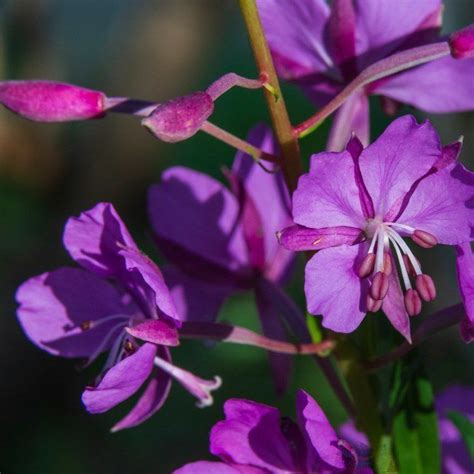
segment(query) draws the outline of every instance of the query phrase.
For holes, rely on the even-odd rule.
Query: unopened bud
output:
[[[404,302],[406,310],[409,316],[413,316],[417,315],[421,312],[422,304],[420,297],[417,291],[413,289],[408,289],[404,296]]]
[[[374,269],[375,261],[376,257],[374,253],[370,253],[366,255],[362,261],[358,271],[358,274],[360,278],[364,278],[368,276],[372,273]]]
[[[448,40],[452,56],[457,59],[463,59],[467,58],[474,57],[474,24],[473,24],[451,34]]]
[[[433,301],[436,297],[436,288],[434,283],[432,279],[429,275],[421,274],[416,277],[415,282],[416,288],[419,294],[423,300],[428,302]]]
[[[152,134],[163,141],[172,143],[181,141],[189,138],[198,132],[208,117],[212,114],[214,106],[211,96],[205,92],[197,92],[190,95],[171,100],[157,106],[149,116],[142,120],[142,124],[150,130]]]
[[[376,312],[380,310],[382,305],[383,300],[377,300],[373,299],[368,293],[366,300],[366,304],[368,311],[372,312]]]
[[[415,230],[415,231],[411,236],[412,239],[415,243],[424,248],[431,248],[437,245],[438,242],[436,237],[433,235],[427,232],[420,230]]]
[[[41,122],[60,122],[98,118],[104,115],[106,96],[101,92],[83,88],[69,84],[47,81],[10,81],[0,82],[0,102],[14,113],[31,120]]]
[[[389,285],[389,280],[386,274],[382,272],[377,272],[373,280],[372,284],[370,288],[370,296],[375,300],[382,300],[386,295],[388,291]]]

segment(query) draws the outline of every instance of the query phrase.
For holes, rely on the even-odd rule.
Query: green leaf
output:
[[[461,434],[466,445],[469,451],[470,456],[474,461],[474,425],[464,414],[454,411],[450,411],[448,414],[448,418],[453,422]]]
[[[313,343],[319,343],[321,342],[323,338],[323,334],[318,319],[311,315],[307,314],[306,319],[307,327],[310,333],[311,338]]]

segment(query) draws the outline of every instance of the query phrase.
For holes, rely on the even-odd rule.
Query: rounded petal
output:
[[[399,118],[391,123],[378,139],[362,151],[359,160],[361,173],[368,192],[372,199],[376,215],[383,217],[391,208],[393,204],[404,197],[415,181],[423,176],[430,170],[441,155],[441,147],[437,133],[428,121],[418,126],[415,117],[408,115]]]
[[[462,164],[458,163],[449,166],[427,177],[420,182],[410,199],[404,211],[396,221],[433,234],[440,243],[451,245],[460,244],[474,239],[474,173],[467,170]]]
[[[295,223],[314,229],[343,226],[364,228],[365,222],[361,208],[358,189],[355,179],[355,169],[353,160],[349,152],[345,151],[340,153],[331,153],[323,152],[312,156],[310,173],[304,175],[299,179],[297,188],[293,196],[293,215]]]
[[[359,262],[363,256],[365,246],[359,245],[349,246],[344,245],[319,251],[307,264],[305,271],[305,292],[308,310],[312,315],[322,315],[322,326],[337,332],[348,333],[354,331],[362,321],[366,313],[366,297],[368,290],[368,280],[359,278],[356,272]]]
[[[133,354],[127,357],[108,370],[98,385],[94,387],[87,387],[82,396],[82,400],[88,412],[93,414],[102,413],[109,410],[135,393],[150,375],[152,371],[156,352],[156,346],[152,344],[146,343]]]
[[[52,354],[67,357],[89,357],[114,327],[121,322],[125,327],[127,318],[112,320],[86,330],[81,330],[81,324],[112,316],[132,316],[138,309],[134,306],[126,306],[115,288],[106,281],[82,269],[62,268],[29,279],[19,287],[16,296],[17,301],[20,305],[17,314],[24,331],[33,343]],[[104,350],[108,349],[109,345],[104,346]]]
[[[160,237],[171,241],[187,250],[209,261],[226,269],[235,270],[247,264],[247,253],[241,227],[237,223],[239,211],[237,200],[221,183],[202,173],[183,167],[173,167],[163,173],[161,183],[151,187],[148,202],[149,215],[154,232]]]

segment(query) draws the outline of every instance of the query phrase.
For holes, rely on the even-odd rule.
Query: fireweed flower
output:
[[[457,271],[458,283],[461,295],[464,305],[466,313],[466,317],[461,323],[460,327],[463,340],[468,343],[474,341],[474,255],[468,242],[457,247]]]
[[[299,85],[317,106],[322,106],[337,94],[362,71],[373,63],[397,52],[438,41],[442,18],[442,0],[425,0],[413,2],[394,2],[390,0],[333,0],[330,8],[325,0],[258,0],[260,15],[276,66],[280,76]],[[474,109],[474,95],[472,91],[472,78],[474,71],[474,59],[458,60],[451,57],[445,57],[372,83],[348,99],[336,113],[328,145],[330,151],[340,151],[346,143],[351,131],[355,131],[365,146],[369,143],[369,107],[368,96],[373,94],[381,96],[384,109],[391,114],[397,111],[399,101],[428,112],[443,113],[470,110]],[[468,51],[469,39],[466,32],[458,39],[453,35],[454,47]]]
[[[128,415],[114,426],[113,430],[135,426],[148,418],[162,406],[168,396],[172,376],[196,397],[200,405],[212,404],[211,391],[219,386],[220,380],[209,381],[201,379],[171,363],[169,347],[179,345],[177,330],[181,324],[170,293],[159,269],[150,259],[140,252],[129,232],[111,204],[101,203],[90,210],[68,220],[64,234],[64,245],[71,256],[82,268],[62,268],[31,278],[21,285],[16,295],[19,306],[17,314],[24,331],[34,344],[54,355],[71,358],[86,358],[86,365],[91,364],[102,352],[108,352],[105,364],[95,384],[86,388],[81,398],[88,412],[95,414],[107,411],[134,394],[148,380],[148,384],[138,402]]]
[[[420,313],[422,300],[429,301],[435,299],[436,291],[433,279],[424,273],[414,253],[403,238],[409,237],[418,246],[429,248],[437,244],[456,245],[473,240],[474,216],[474,175],[456,161],[462,144],[457,142],[442,148],[437,133],[428,121],[419,126],[413,116],[404,116],[394,121],[376,141],[365,149],[354,135],[343,152],[324,152],[312,156],[309,173],[301,177],[293,197],[293,215],[296,225],[283,230],[279,241],[290,250],[321,250],[306,264],[305,291],[309,313],[323,316],[322,325],[332,330],[345,333],[355,331],[368,311],[384,310],[392,325],[410,342],[410,324],[408,315],[412,316]],[[405,293],[403,294],[398,278],[397,263]]]
[[[442,472],[445,474],[469,474],[473,472],[474,466],[465,442],[456,426],[449,418],[449,414],[454,412],[462,414],[474,423],[474,410],[472,402],[474,395],[474,388],[461,386],[452,386],[437,395],[435,401],[435,406],[438,417],[438,428],[441,450]],[[349,421],[340,427],[338,431],[341,436],[353,445],[360,457],[370,457],[370,452],[369,444],[366,435],[357,430],[353,422]]]
[[[330,424],[324,413],[314,399],[302,390],[298,390],[296,400],[297,423],[287,417],[281,418],[278,410],[270,406],[243,399],[231,399],[224,404],[225,420],[218,422],[212,429],[210,436],[210,452],[220,458],[222,462],[200,461],[188,464],[176,470],[173,474],[236,474],[240,473],[267,474],[300,473],[305,474],[316,473],[324,474],[356,472],[357,456],[351,446],[340,438]],[[366,473],[372,471],[367,468]]]
[[[169,269],[166,275],[180,313],[194,320],[214,320],[223,301],[232,294],[244,290],[254,290],[259,314],[264,335],[274,339],[285,340],[288,334],[280,317],[290,303],[280,286],[287,278],[294,259],[294,254],[279,246],[274,233],[291,222],[289,197],[281,173],[270,174],[261,169],[250,156],[238,152],[231,171],[227,173],[232,191],[211,177],[187,168],[173,167],[163,173],[161,183],[153,186],[149,194],[149,215],[158,246],[175,268]],[[291,365],[291,357],[283,354],[268,354],[278,390],[283,390],[286,385]],[[250,133],[248,141],[268,152],[273,152],[273,142],[270,131],[265,126],[259,126]]]

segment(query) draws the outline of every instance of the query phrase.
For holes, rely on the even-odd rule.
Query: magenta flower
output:
[[[281,173],[270,174],[261,169],[248,155],[238,152],[231,171],[227,173],[232,191],[216,180],[199,172],[181,167],[170,168],[163,174],[161,183],[152,187],[149,194],[149,215],[159,248],[176,267],[168,271],[167,278],[173,288],[173,295],[181,313],[191,320],[214,320],[223,301],[231,294],[239,291],[251,289],[255,291],[257,305],[264,334],[274,339],[286,340],[286,329],[280,317],[282,313],[294,313],[291,303],[279,286],[286,280],[293,261],[293,255],[278,244],[275,234],[281,227],[291,223],[288,194]],[[270,354],[270,360],[276,379],[277,388],[282,391],[286,385],[292,357],[281,354]],[[271,153],[273,145],[270,131],[261,125],[252,131],[249,138],[250,142]]]
[[[25,332],[34,344],[52,354],[70,358],[86,358],[86,365],[91,364],[102,352],[108,352],[104,367],[95,385],[87,387],[81,397],[89,413],[103,413],[133,395],[148,380],[148,384],[138,402],[129,414],[114,426],[113,430],[135,426],[148,418],[161,407],[168,395],[172,376],[195,396],[202,406],[212,402],[210,391],[219,386],[219,381],[205,381],[171,364],[169,347],[179,345],[177,330],[181,324],[169,291],[159,269],[150,259],[140,252],[124,224],[111,204],[101,203],[76,218],[70,218],[65,227],[64,244],[71,257],[84,268],[61,268],[32,278],[21,285],[17,292],[18,318]]]
[[[459,413],[465,416],[472,422],[474,422],[474,410],[472,402],[474,395],[474,391],[473,387],[453,386],[446,389],[436,396],[435,405],[438,417],[438,428],[441,447],[441,454],[442,470],[443,474],[469,474],[473,472],[474,466],[469,454],[467,447],[459,431],[454,424],[448,417],[450,413],[455,412]],[[370,457],[370,452],[369,443],[366,435],[357,430],[353,421],[349,421],[343,425],[338,430],[339,434],[352,444],[360,457]]]
[[[252,474],[315,473],[326,474],[355,472],[357,461],[355,452],[348,443],[340,439],[317,403],[304,390],[298,390],[296,400],[297,423],[288,418],[281,418],[278,410],[270,406],[242,399],[231,399],[224,404],[225,420],[217,423],[212,429],[210,437],[210,452],[220,458],[222,462],[200,461],[188,464],[176,470],[173,474],[234,474],[245,473]]]
[[[324,105],[339,92],[362,71],[370,65],[397,52],[437,41],[442,19],[442,0],[426,0],[414,2],[394,2],[390,0],[333,0],[330,8],[325,0],[258,0],[259,11],[276,66],[280,76],[300,85],[317,106]],[[341,151],[354,130],[365,146],[369,143],[369,110],[368,95],[381,95],[386,111],[392,113],[396,110],[398,102],[409,104],[427,112],[442,113],[470,110],[474,109],[474,95],[472,91],[472,77],[474,69],[474,59],[458,61],[450,57],[445,57],[372,83],[348,99],[336,114],[328,145],[330,150]],[[452,39],[460,49],[468,50],[472,42],[472,34],[465,33],[459,40]]]
[[[436,297],[434,281],[423,272],[415,255],[403,238],[408,237],[421,247],[430,248],[437,244],[456,245],[473,240],[474,217],[473,194],[474,174],[456,162],[461,144],[457,142],[442,148],[437,133],[428,121],[419,126],[413,116],[404,116],[394,121],[376,141],[364,149],[359,140],[353,135],[345,151],[338,153],[324,152],[312,156],[310,172],[300,178],[293,200],[293,215],[296,225],[282,231],[279,241],[290,250],[321,250],[306,264],[305,289],[309,313],[323,316],[322,325],[332,330],[345,333],[355,331],[368,311],[384,310],[392,325],[410,342],[410,327],[409,316],[420,313],[422,301],[430,301]],[[405,291],[404,296],[399,282],[396,261]]]
[[[462,299],[464,304],[466,315],[460,326],[461,332],[461,336],[466,343],[474,341],[474,255],[468,242],[457,247],[457,271],[458,283]]]

